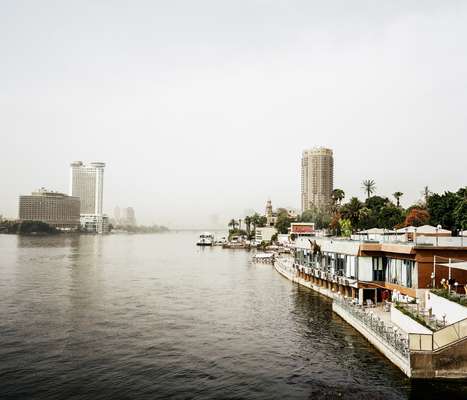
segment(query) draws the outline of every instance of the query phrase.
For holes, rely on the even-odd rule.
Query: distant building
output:
[[[294,234],[297,236],[311,236],[315,235],[315,225],[314,223],[302,222],[294,222],[296,223],[291,223],[290,230],[290,234]]]
[[[81,204],[80,216],[81,224],[81,228],[87,231],[99,233],[104,233],[108,231],[108,218],[103,215],[103,195],[104,173],[105,163],[99,162],[94,162],[87,165],[80,161],[71,163],[70,176],[70,195],[80,198]]]
[[[134,210],[132,207],[128,207],[123,210],[123,224],[132,226],[136,225],[135,211]]]
[[[266,204],[265,211],[266,222],[266,226],[273,227],[274,227],[277,221],[278,211],[281,210],[285,210],[287,213],[287,215],[290,219],[295,220],[297,219],[298,215],[297,211],[291,208],[283,208],[277,209],[275,212],[273,209],[271,200],[269,199]]]
[[[266,225],[270,227],[274,227],[277,220],[277,215],[273,210],[272,203],[270,199],[269,198],[266,204],[265,213],[265,215],[267,220]]]
[[[263,242],[263,241],[267,242],[271,241],[272,237],[277,233],[277,229],[273,227],[269,226],[267,227],[257,227],[255,231],[255,241],[259,243]]]
[[[327,209],[331,203],[331,197],[333,189],[333,171],[334,167],[333,160],[333,150],[324,148],[316,148],[303,151],[301,166],[301,200],[302,212],[314,208],[321,210]]]
[[[80,224],[80,200],[78,197],[68,196],[66,194],[50,191],[43,188],[29,195],[23,195],[19,197],[19,219],[23,220],[42,221],[54,227],[65,230],[75,230],[79,228]]]
[[[119,206],[116,206],[114,210],[114,220],[118,223],[119,223],[121,216],[121,211]]]

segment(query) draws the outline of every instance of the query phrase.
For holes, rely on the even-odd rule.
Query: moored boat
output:
[[[197,241],[196,245],[201,246],[213,246],[214,240],[214,235],[208,232],[204,232],[199,236],[199,240]]]

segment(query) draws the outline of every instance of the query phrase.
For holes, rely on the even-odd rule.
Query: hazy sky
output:
[[[242,215],[245,209],[263,209],[268,196],[275,206],[300,207],[300,158],[302,149],[321,145],[334,149],[336,185],[350,195],[362,196],[361,181],[367,177],[376,180],[379,195],[389,195],[397,190],[404,192],[403,205],[417,201],[425,184],[435,191],[454,190],[467,183],[467,1],[268,1],[264,0],[206,1],[37,1],[1,0],[0,5],[0,214],[17,217],[17,197],[42,186],[58,191],[68,191],[69,164],[71,160],[106,161],[104,207],[111,215],[115,206],[134,206],[139,223],[164,223],[173,226],[210,226],[215,220]]]

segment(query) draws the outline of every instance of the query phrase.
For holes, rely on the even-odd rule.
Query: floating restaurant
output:
[[[356,329],[409,377],[418,378],[467,378],[467,245],[462,238],[431,235],[424,236],[409,232],[386,235],[384,231],[379,239],[361,240],[361,236],[349,239],[303,236],[296,238],[292,246],[292,256],[276,258],[274,265],[276,270],[287,278],[333,299],[333,310]]]

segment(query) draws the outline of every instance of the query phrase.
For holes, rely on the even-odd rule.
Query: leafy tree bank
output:
[[[367,198],[363,201],[356,197],[350,198],[348,202],[344,203],[345,193],[340,189],[334,189],[332,196],[332,203],[327,211],[313,209],[303,212],[299,220],[303,222],[314,222],[317,229],[328,228],[333,234],[348,236],[352,232],[372,228],[395,229],[411,225],[418,226],[429,224],[452,230],[455,235],[459,229],[467,229],[467,188],[462,188],[455,192],[446,192],[442,194],[433,193],[425,186],[422,200],[405,209],[401,206],[400,200],[404,193],[398,191],[393,194],[395,202],[387,197],[373,195],[376,190],[375,180],[366,179],[361,186]]]
[[[12,221],[4,221],[0,223],[0,232],[10,234],[20,234],[24,235],[41,234],[43,235],[48,234],[56,234],[60,232],[60,231],[46,223],[41,221],[24,221],[20,222]]]

